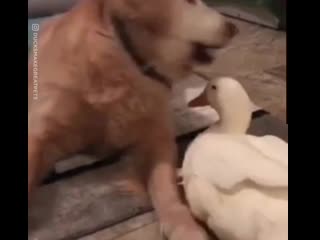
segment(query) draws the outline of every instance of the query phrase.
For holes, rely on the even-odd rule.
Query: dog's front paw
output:
[[[190,213],[187,208],[180,208],[172,209],[171,214],[172,214],[168,221],[160,225],[163,239],[168,240],[209,240],[208,234],[206,232],[192,217]]]

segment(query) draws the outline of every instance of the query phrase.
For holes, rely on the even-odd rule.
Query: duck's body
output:
[[[195,139],[187,150],[182,170],[183,183],[187,199],[194,216],[208,225],[217,235],[222,240],[288,240],[288,144],[277,137],[271,136],[256,137],[245,133],[250,121],[248,117],[249,112],[244,112],[242,116],[234,117],[235,123],[230,119],[223,121],[231,111],[220,109],[224,106],[219,105],[221,117],[220,123],[210,128]],[[244,96],[242,96],[242,111],[245,109]],[[217,100],[222,100],[218,96]],[[241,107],[236,110],[241,111]]]

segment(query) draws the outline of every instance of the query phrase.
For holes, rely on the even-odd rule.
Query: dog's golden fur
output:
[[[176,154],[175,138],[169,101],[170,90],[162,83],[143,74],[124,47],[113,21],[114,17],[122,22],[133,46],[139,56],[168,78],[176,80],[184,77],[191,73],[193,64],[192,54],[193,42],[216,47],[223,47],[233,36],[232,25],[225,22],[222,16],[199,1],[174,0],[84,0],[68,12],[51,20],[42,26],[39,38],[37,56],[32,57],[29,62],[28,139],[28,188],[29,196],[35,187],[54,165],[56,161],[76,153],[84,152],[98,156],[104,156],[127,147],[135,160],[133,166],[139,174],[139,179],[148,191],[166,235],[172,240],[198,240],[207,238],[192,218],[187,208],[178,197],[175,172]],[[33,73],[34,57],[38,63],[38,87],[34,90]]]

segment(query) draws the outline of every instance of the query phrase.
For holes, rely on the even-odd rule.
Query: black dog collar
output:
[[[143,74],[149,76],[149,77],[158,81],[166,86],[166,87],[171,88],[171,84],[169,79],[164,75],[160,73],[152,66],[144,61],[136,52],[133,46],[132,45],[129,34],[125,31],[125,27],[123,22],[120,20],[114,17],[112,20],[116,30],[119,35],[120,40],[121,40],[124,47],[129,54],[137,65]]]

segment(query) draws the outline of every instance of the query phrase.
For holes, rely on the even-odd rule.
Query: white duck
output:
[[[183,165],[180,173],[183,179],[183,184],[187,200],[195,217],[207,224],[210,229],[214,231],[220,240],[288,240],[288,144],[275,136],[268,136],[258,137],[245,134],[250,124],[252,104],[246,92],[239,82],[231,78],[225,77],[210,81],[205,90],[206,96],[209,103],[218,112],[220,120],[197,137],[191,144],[186,153]]]

